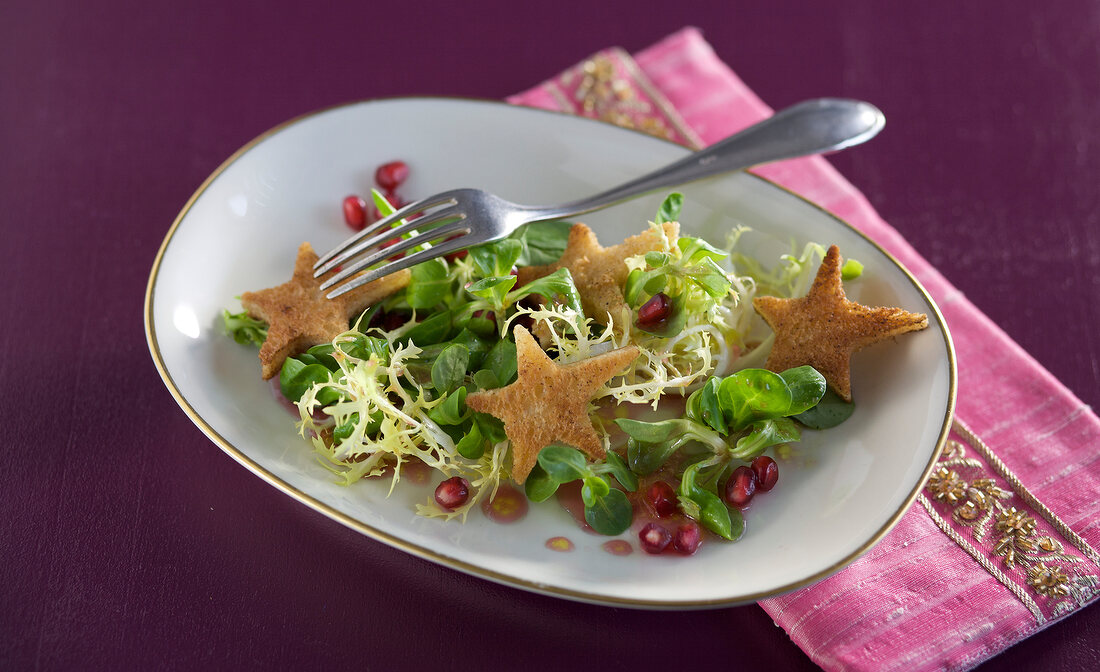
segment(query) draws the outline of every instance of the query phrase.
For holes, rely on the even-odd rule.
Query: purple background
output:
[[[498,98],[525,88],[608,45],[639,50],[685,24],[699,25],[720,56],[773,107],[824,94],[868,99],[887,112],[888,129],[870,145],[837,156],[834,163],[908,239],[975,303],[1088,404],[1100,403],[1100,363],[1094,331],[1100,323],[1100,4],[1091,1],[866,3],[822,6],[793,2],[668,3],[675,11],[568,0],[542,11],[540,3],[494,2],[429,9],[424,3],[188,2],[17,2],[0,4],[0,315],[0,407],[4,408],[6,448],[0,467],[0,669],[342,667],[353,669],[420,669],[452,659],[463,667],[553,669],[601,662],[601,669],[662,669],[700,658],[797,670],[815,667],[756,606],[695,613],[649,613],[574,604],[498,586],[405,555],[351,531],[280,494],[223,454],[179,411],[150,362],[142,327],[142,304],[149,267],[169,225],[198,184],[241,144],[288,118],[324,106],[366,97],[427,94]],[[989,662],[982,670],[1088,669],[1098,662],[1100,610],[1093,605]]]

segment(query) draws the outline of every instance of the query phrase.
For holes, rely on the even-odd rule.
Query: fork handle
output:
[[[552,208],[539,209],[536,221],[564,218],[594,211],[654,191],[725,173],[785,159],[837,151],[870,140],[884,127],[885,117],[879,109],[866,102],[833,98],[821,98],[796,104],[705,149],[695,152],[681,160],[594,196]]]

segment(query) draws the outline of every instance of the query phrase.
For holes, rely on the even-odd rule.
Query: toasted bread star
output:
[[[491,414],[503,420],[506,434],[512,443],[513,457],[512,476],[516,482],[522,484],[535,466],[540,449],[552,443],[560,442],[576,447],[593,459],[604,458],[605,449],[589,417],[587,407],[597,389],[625,367],[638,356],[638,348],[631,345],[566,365],[559,365],[549,358],[526,329],[517,326],[514,331],[516,337],[518,373],[517,380],[507,387],[477,392],[466,397],[466,405],[474,410]]]
[[[584,224],[576,223],[570,230],[566,248],[559,260],[551,265],[519,268],[517,285],[522,285],[550,274],[564,266],[569,269],[579,293],[586,316],[602,324],[607,324],[608,315],[619,316],[625,304],[622,292],[628,273],[625,259],[662,248],[661,236],[652,229],[626,239],[622,243],[606,248],[600,245],[594,232]],[[673,242],[679,236],[679,223],[666,221],[663,225],[665,233]]]
[[[851,402],[850,375],[850,354],[865,346],[904,333],[923,329],[928,326],[927,316],[889,307],[872,308],[848,300],[841,285],[841,259],[838,248],[835,244],[827,252],[809,292],[805,297],[788,299],[766,296],[753,299],[753,306],[775,332],[775,342],[764,368],[777,372],[803,365],[811,365],[823,375],[828,385],[842,398]]]
[[[268,335],[259,352],[263,379],[269,379],[279,372],[286,358],[319,344],[329,342],[338,335],[348,330],[350,320],[372,304],[407,285],[410,277],[409,271],[405,270],[364,285],[331,300],[326,298],[320,289],[321,279],[313,278],[313,266],[319,258],[309,243],[305,242],[299,247],[291,280],[276,287],[242,294],[241,303],[251,316],[268,322]]]

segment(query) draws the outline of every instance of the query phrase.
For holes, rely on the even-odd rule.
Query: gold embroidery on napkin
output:
[[[955,530],[950,523],[938,514],[930,500],[924,494],[920,494],[918,500],[936,525],[953,541],[970,555],[983,568],[1018,598],[1031,613],[1039,625],[1046,623],[1046,618],[1036,602],[1024,589],[993,564],[986,555]]]
[[[1047,567],[1044,562],[1038,562],[1028,570],[1028,584],[1039,593],[1045,597],[1064,597],[1069,595],[1069,577],[1062,572],[1058,566]]]
[[[985,459],[987,464],[1005,481],[1030,509],[1038,513],[1041,518],[1049,523],[1063,538],[1067,540],[1096,566],[1100,567],[1100,553],[1092,547],[1031,493],[985,443],[978,437],[961,421],[954,419],[953,430]]]
[[[618,54],[621,63],[633,81],[649,98],[652,103],[663,113],[663,117],[683,138],[682,143],[693,149],[700,149],[706,145],[694,130],[687,124],[678,111],[667,98],[642,71],[633,58],[621,50]],[[652,133],[647,127],[650,122],[643,122],[642,130]]]
[[[697,149],[704,145],[696,133],[686,124],[672,105],[638,67],[631,56],[620,49],[614,48],[599,53],[568,70],[549,83],[547,89],[562,110],[611,123],[625,128],[638,130]]]
[[[956,420],[952,428],[966,443],[950,439],[925,487],[932,500],[949,507],[955,527],[937,513],[931,500],[922,493],[920,501],[937,526],[973,557],[985,569],[1019,598],[1041,624],[1047,619],[1029,592],[1055,602],[1046,602],[1055,617],[1082,605],[1098,592],[1100,581],[1097,576],[1076,571],[1076,566],[1087,560],[1100,567],[1100,554],[1034,497],[996,455],[960,421]],[[1041,533],[1034,512],[1085,557],[1068,554],[1062,542],[1051,535]],[[986,462],[967,456],[967,445],[978,453]],[[1012,490],[1002,489],[994,475],[1006,481]],[[979,546],[974,545],[962,534],[964,530]],[[1019,508],[1011,501],[1019,498]]]

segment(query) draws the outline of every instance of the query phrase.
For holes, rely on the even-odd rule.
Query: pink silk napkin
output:
[[[970,668],[1092,601],[1100,591],[1100,420],[950,284],[874,211],[863,195],[820,156],[769,165],[756,172],[809,198],[855,226],[900,260],[935,298],[953,334],[959,370],[958,397],[952,435],[927,485],[896,527],[873,549],[840,572],[809,587],[759,603],[815,662],[828,670],[962,670]],[[632,57],[620,49],[606,49],[559,75],[508,100],[513,103],[570,112],[640,129],[698,149],[771,114],[771,110],[719,59],[697,29],[687,27]]]

